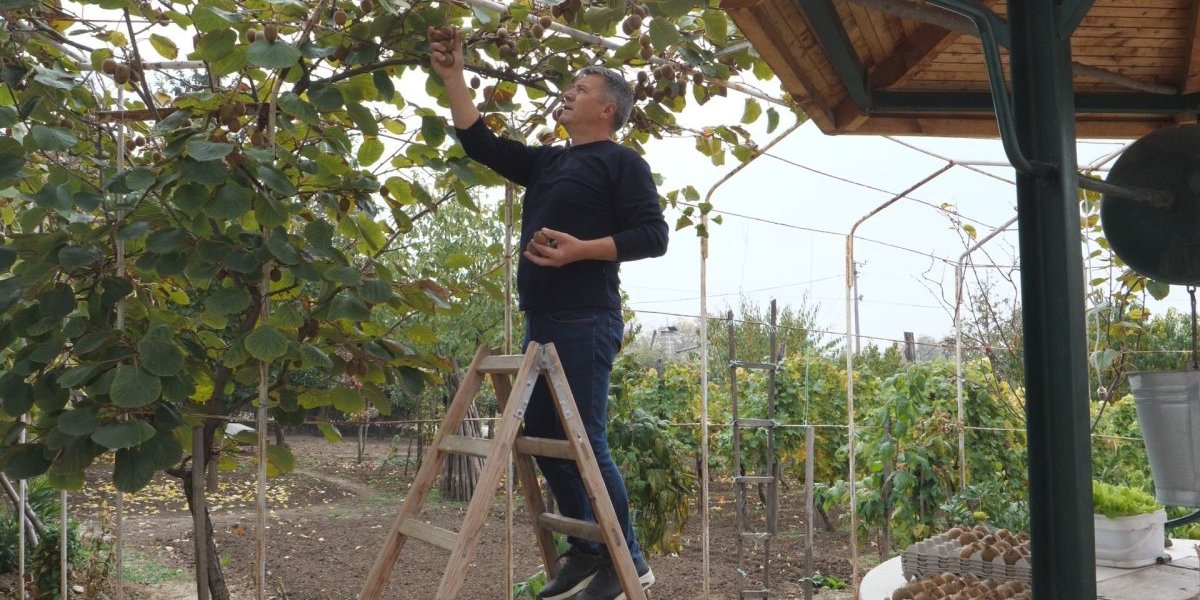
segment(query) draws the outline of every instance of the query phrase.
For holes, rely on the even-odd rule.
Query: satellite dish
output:
[[[1118,158],[1106,180],[1108,184],[1131,189],[1166,191],[1172,199],[1165,206],[1108,191],[1102,195],[1100,214],[1103,231],[1113,251],[1134,271],[1157,281],[1170,284],[1200,285],[1200,125],[1185,125],[1158,130],[1136,141]]]

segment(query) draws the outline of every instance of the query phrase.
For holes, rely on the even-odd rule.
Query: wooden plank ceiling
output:
[[[749,41],[779,75],[789,93],[827,134],[893,134],[997,137],[982,46],[978,37],[962,27],[946,28],[966,20],[912,0],[723,0],[723,5]],[[1071,36],[1078,136],[1088,138],[1134,138],[1164,126],[1195,122],[1200,103],[1200,45],[1196,41],[1200,0],[1095,0]],[[935,24],[897,17],[917,12],[945,16]],[[1005,0],[979,0],[1002,19],[1006,14]],[[842,77],[857,72],[867,82],[856,91]],[[1001,50],[1007,80],[1008,53]]]

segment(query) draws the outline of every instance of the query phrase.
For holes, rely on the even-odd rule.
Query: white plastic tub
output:
[[[1098,566],[1125,568],[1135,568],[1153,564],[1161,557],[1166,556],[1165,547],[1165,528],[1166,516],[1165,511],[1161,510],[1152,513],[1127,517],[1109,518],[1098,514],[1094,515],[1096,560]]]

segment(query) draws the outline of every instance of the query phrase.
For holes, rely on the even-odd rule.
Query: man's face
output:
[[[601,124],[608,127],[612,120],[615,104],[606,98],[603,78],[599,75],[592,74],[576,78],[573,84],[563,95],[564,107],[558,118],[559,123],[570,131],[572,125],[592,125]]]

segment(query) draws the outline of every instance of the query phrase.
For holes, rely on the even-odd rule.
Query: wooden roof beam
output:
[[[1197,35],[1200,31],[1200,3],[1191,2],[1191,19],[1189,25],[1188,38],[1191,42],[1187,56],[1187,67],[1181,87],[1184,94],[1189,94],[1200,91],[1200,45],[1197,41]]]
[[[915,32],[905,38],[886,59],[874,67],[868,75],[868,86],[872,90],[902,85],[914,74],[930,62],[948,46],[958,40],[961,34],[947,30],[939,26],[930,24],[922,24]]]
[[[866,71],[858,54],[849,37],[837,12],[832,4],[832,0],[794,0],[809,25],[809,29],[817,39],[842,83],[860,111],[865,112],[871,108],[870,88],[868,88]]]

